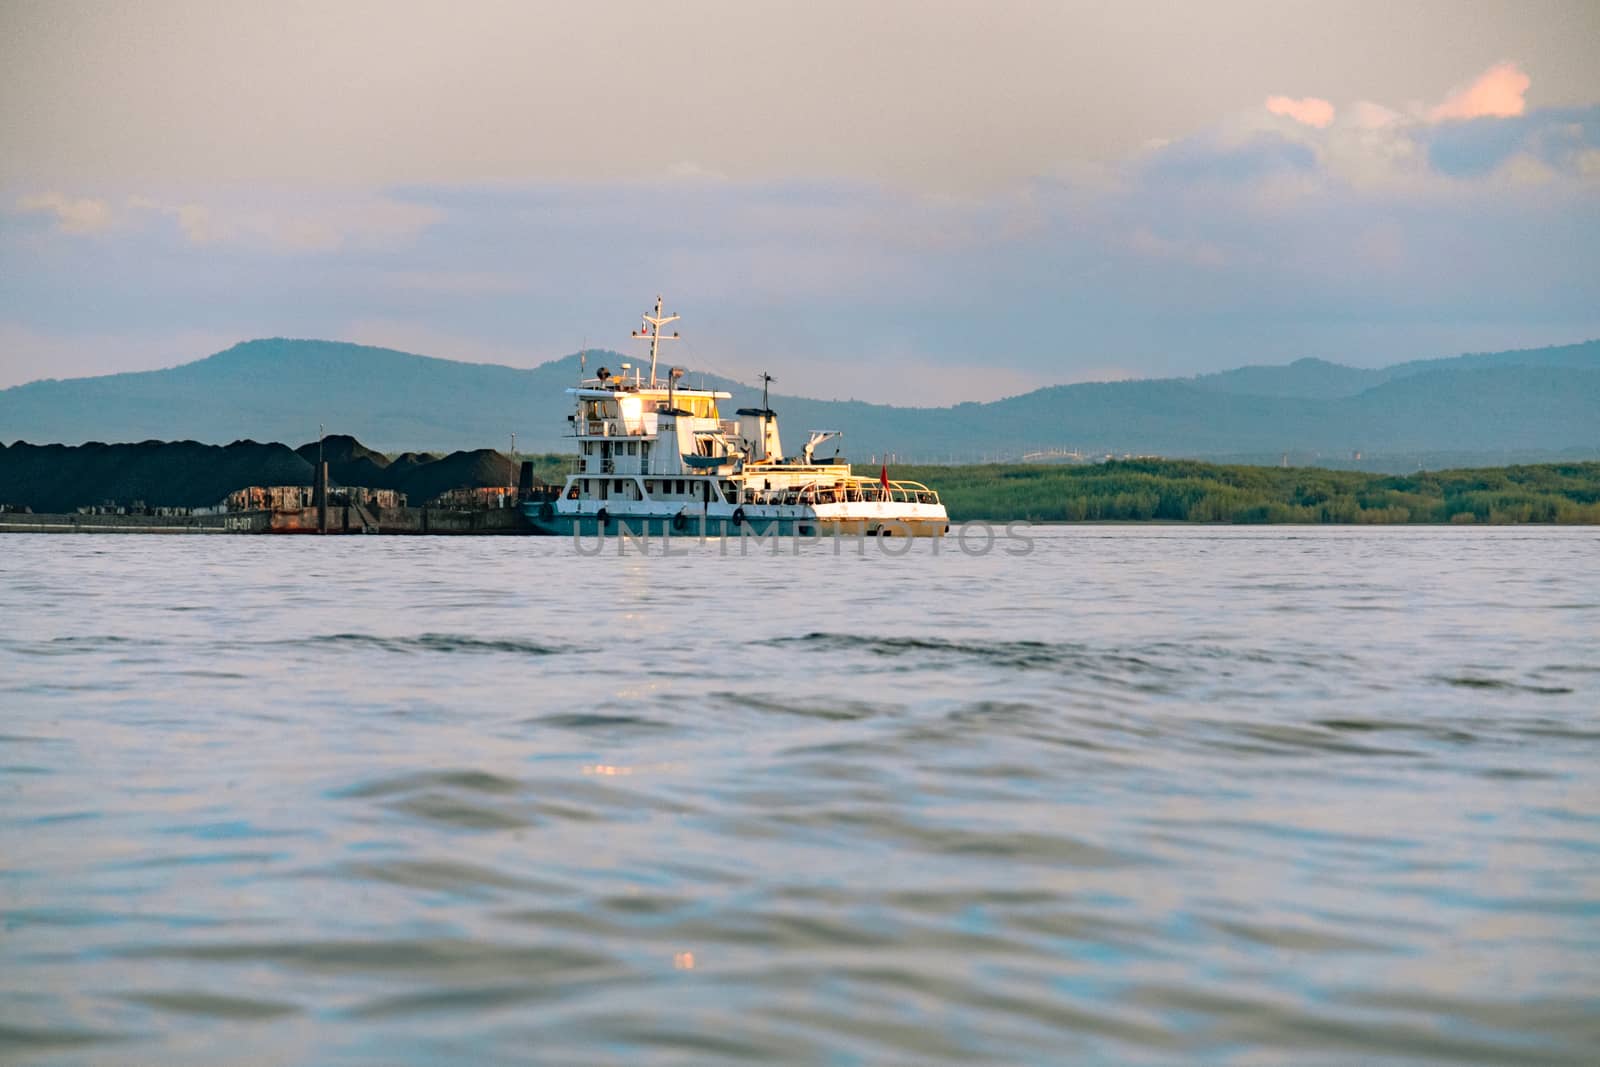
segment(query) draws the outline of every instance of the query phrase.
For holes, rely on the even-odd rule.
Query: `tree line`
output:
[[[1066,522],[1083,521],[1173,521],[1177,522],[1394,524],[1415,523],[1600,523],[1600,462],[1559,463],[1390,475],[1324,469],[1219,465],[1187,460],[1137,459],[1090,465],[1022,464],[955,466],[901,466],[889,471],[892,478],[921,481],[938,490],[953,520]]]

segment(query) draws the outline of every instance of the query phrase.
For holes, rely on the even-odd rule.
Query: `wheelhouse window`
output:
[[[718,418],[718,410],[715,398],[679,394],[675,401],[680,409],[688,411],[693,417],[714,419]]]

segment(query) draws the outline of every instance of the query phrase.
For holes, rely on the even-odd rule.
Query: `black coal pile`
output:
[[[390,466],[388,457],[363,445],[353,437],[346,435],[328,435],[320,443],[314,441],[301,446],[294,451],[314,468],[320,453],[329,466],[330,480],[337,485],[383,488],[395,488],[389,484],[387,471]]]
[[[390,487],[404,492],[412,503],[421,503],[452,489],[515,485],[509,456],[488,449],[455,452],[429,463],[419,465],[408,473],[401,473]]]
[[[28,507],[37,512],[69,512],[81,506],[141,501],[150,506],[204,507],[220,503],[233,490],[253,486],[312,485],[319,444],[314,441],[297,449],[245,440],[221,447],[190,441],[172,442],[148,441],[136,444],[33,445],[26,442],[0,446],[0,503]],[[457,452],[441,457],[425,453],[406,453],[392,461],[347,435],[324,437],[321,447],[334,485],[397,489],[418,505],[450,489],[510,484],[512,466],[509,457],[489,449]]]
[[[70,512],[79,506],[140,501],[152,506],[198,507],[219,504],[232,490],[252,485],[310,485],[313,468],[286,446],[245,440],[221,447],[191,441],[171,442],[149,441],[136,444],[32,445],[22,441],[0,450],[0,502],[30,507],[37,512]]]
[[[418,468],[437,461],[443,457],[438,453],[416,452],[405,452],[395,457],[389,464],[387,469],[391,479],[402,478]]]
[[[452,489],[515,484],[511,462],[507,456],[490,449],[455,452],[442,457],[434,454],[406,452],[392,460],[383,454],[370,449],[349,435],[329,435],[320,442],[320,453],[329,466],[329,478],[336,485],[392,489],[405,493],[412,503],[420,504]],[[294,451],[314,467],[319,453],[319,442],[310,442]]]

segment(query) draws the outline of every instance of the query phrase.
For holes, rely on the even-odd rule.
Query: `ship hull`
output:
[[[636,513],[608,514],[604,520],[594,513],[566,513],[532,503],[524,508],[530,530],[535,535],[598,538],[602,536],[657,537],[813,537],[844,536],[943,537],[950,528],[942,507],[917,515],[885,515],[761,514],[748,507],[739,518],[723,513]]]

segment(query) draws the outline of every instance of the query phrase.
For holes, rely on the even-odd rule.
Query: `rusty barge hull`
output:
[[[376,509],[333,506],[327,508],[325,525],[318,507],[286,511],[249,511],[202,515],[50,514],[0,513],[0,533],[105,534],[249,534],[318,535],[371,534],[390,535],[525,535],[534,532],[518,507],[471,510],[405,507]]]

